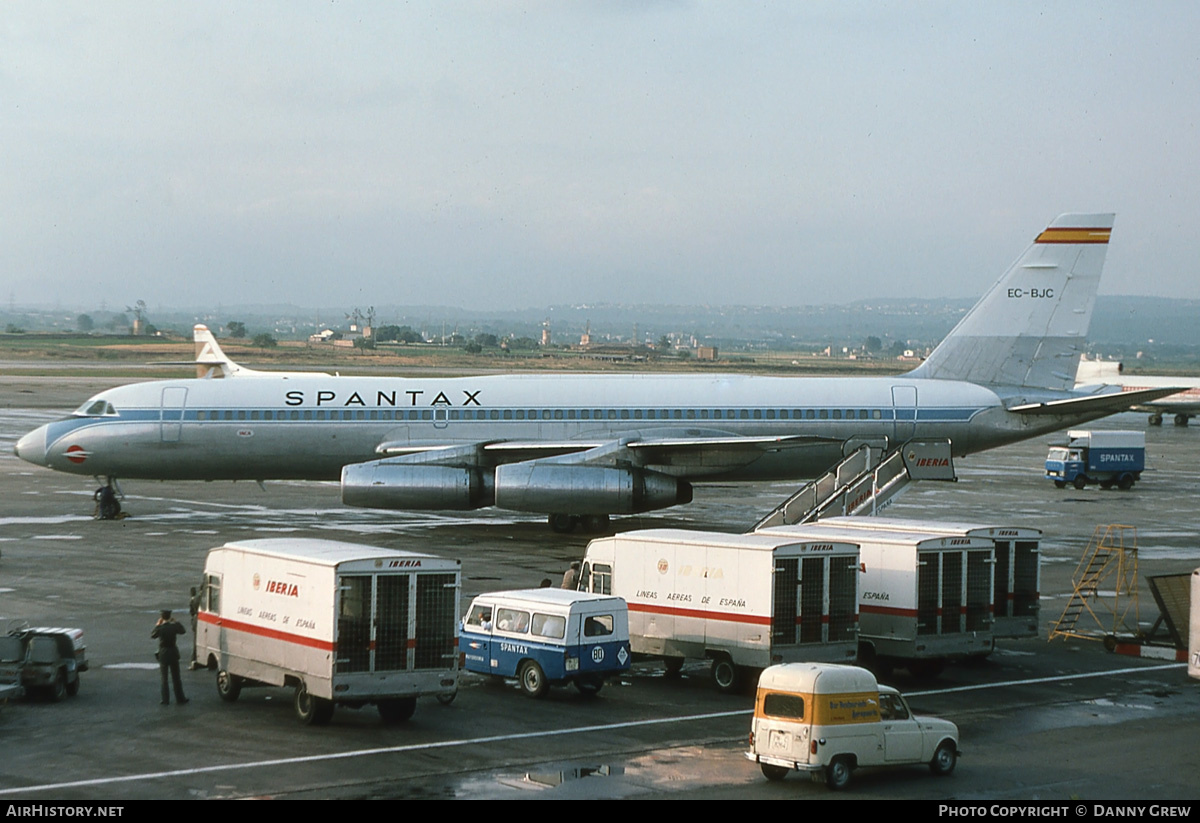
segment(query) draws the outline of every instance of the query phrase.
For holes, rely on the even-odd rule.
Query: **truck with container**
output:
[[[335,707],[375,705],[385,723],[404,721],[413,714],[418,696],[434,696],[446,703],[457,693],[458,623],[461,576],[460,562],[429,555],[328,540],[286,538],[238,541],[212,549],[207,555],[196,634],[197,660],[216,673],[216,687],[221,700],[235,702],[244,686],[270,686],[292,688],[294,713],[303,724],[321,725],[330,721]]]
[[[1043,535],[1039,529],[1023,526],[932,521],[887,517],[851,517],[824,518],[820,522],[839,527],[889,531],[926,531],[940,534],[987,538],[993,541],[995,563],[993,599],[993,633],[996,638],[1016,638],[1037,637],[1040,611],[1040,543]]]
[[[572,683],[584,695],[596,695],[608,678],[628,669],[631,661],[627,606],[620,597],[559,589],[545,588],[487,593],[475,597],[460,628],[460,651],[464,670],[501,678],[516,678],[523,692],[533,698],[543,697],[550,687]]]
[[[948,661],[989,655],[994,649],[993,614],[994,541],[986,537],[949,535],[926,531],[872,531],[820,522],[772,527],[757,532],[808,540],[858,542],[861,566],[858,661],[882,673],[901,665],[917,677],[936,677]]]
[[[579,589],[620,596],[629,603],[630,644],[634,654],[664,659],[669,673],[678,673],[686,659],[709,660],[713,684],[724,693],[738,690],[747,674],[775,663],[801,660],[854,661],[858,640],[859,555],[856,541],[761,534],[740,535],[668,529],[632,531],[590,541],[580,570]]]
[[[1145,433],[1140,431],[1070,430],[1066,446],[1050,446],[1045,463],[1045,476],[1054,482],[1057,488],[1064,488],[1069,484],[1081,490],[1091,483],[1097,483],[1104,489],[1117,488],[1128,491],[1140,477],[1145,468]]]
[[[913,714],[904,697],[892,688],[879,685],[871,671],[854,666],[823,664],[788,664],[768,667],[759,678],[747,758],[757,763],[768,780],[783,780],[791,770],[806,772],[815,779],[823,778],[831,790],[847,788],[855,768],[926,763],[935,775],[947,776],[954,770],[960,750],[958,729],[951,721]]]

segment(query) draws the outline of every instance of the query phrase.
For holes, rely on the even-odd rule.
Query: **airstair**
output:
[[[956,481],[951,454],[951,442],[947,440],[910,441],[893,450],[887,450],[886,442],[864,444],[823,475],[805,485],[752,527],[751,532],[770,527],[812,522],[824,517],[855,515],[872,515],[881,511],[914,480]]]

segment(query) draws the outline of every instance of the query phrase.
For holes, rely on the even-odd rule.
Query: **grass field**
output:
[[[773,352],[739,353],[708,362],[671,355],[629,359],[600,358],[581,351],[560,349],[507,352],[491,349],[475,355],[458,348],[427,345],[382,345],[374,351],[288,341],[267,349],[251,346],[247,340],[220,340],[225,353],[240,364],[263,369],[288,369],[369,374],[440,371],[449,373],[571,371],[617,373],[748,373],[785,375],[850,373],[897,374],[912,366],[892,359],[856,360],[818,356],[808,352]],[[0,334],[0,368],[5,374],[30,376],[49,372],[63,376],[99,376],[178,377],[187,374],[186,362],[195,358],[191,340],[116,336],[33,334]]]

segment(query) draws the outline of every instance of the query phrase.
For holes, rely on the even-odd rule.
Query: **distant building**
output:
[[[708,361],[716,361],[718,358],[718,347],[714,346],[698,346],[696,349],[696,356],[697,360]]]

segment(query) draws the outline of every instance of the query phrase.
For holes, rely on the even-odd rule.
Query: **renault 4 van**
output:
[[[792,770],[807,772],[815,779],[823,777],[830,788],[837,791],[848,787],[854,770],[861,767],[926,763],[935,775],[951,774],[960,754],[958,729],[951,721],[913,715],[903,697],[893,688],[878,685],[873,673],[860,667],[831,664],[793,663],[765,668],[759,679],[747,757],[758,764],[767,780],[781,780]]]
[[[460,649],[464,670],[518,680],[521,689],[530,697],[543,697],[550,686],[572,683],[584,694],[597,694],[607,677],[629,668],[630,662],[627,603],[621,598],[560,589],[543,588],[481,594],[474,599],[460,629]]]

